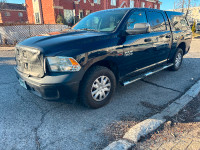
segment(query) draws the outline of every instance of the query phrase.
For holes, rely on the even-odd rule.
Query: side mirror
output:
[[[130,35],[140,34],[149,33],[150,31],[150,24],[148,23],[137,23],[135,24],[133,29],[130,29],[126,30],[126,33]]]

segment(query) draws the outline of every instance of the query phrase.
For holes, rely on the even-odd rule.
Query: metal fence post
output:
[[[29,27],[29,35],[31,38],[31,29],[30,25],[28,25]]]
[[[50,34],[50,26],[49,28],[50,25],[48,23],[48,28]]]

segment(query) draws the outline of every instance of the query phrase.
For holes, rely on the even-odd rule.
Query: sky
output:
[[[162,2],[161,9],[162,10],[167,10],[175,8],[174,7],[174,1],[176,0],[159,0]],[[7,0],[7,2],[12,3],[19,3],[20,4],[25,3],[25,0]],[[200,4],[200,0],[196,0],[199,2],[196,2]]]
[[[167,10],[175,8],[174,7],[174,0],[159,0],[162,2],[161,9],[162,10]]]
[[[5,0],[9,3],[16,3],[20,4],[25,3],[25,0]]]

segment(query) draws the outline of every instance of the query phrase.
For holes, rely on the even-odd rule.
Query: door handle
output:
[[[110,53],[113,54],[115,55],[118,54],[116,51],[114,51]]]
[[[161,38],[162,38],[165,36],[163,35],[158,36]]]
[[[144,39],[144,42],[151,42],[153,40],[150,38],[148,39]]]

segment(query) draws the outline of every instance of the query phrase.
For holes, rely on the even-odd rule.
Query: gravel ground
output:
[[[134,120],[133,117],[129,116],[130,117],[125,116],[120,118],[122,119],[119,121],[114,122],[112,123],[107,126],[104,132],[105,136],[109,138],[108,139],[110,142],[113,141],[121,139],[128,130],[135,125],[140,122],[138,119],[138,122],[136,118],[134,122]]]
[[[135,148],[136,150],[159,149],[186,149],[199,150],[200,148],[200,93],[199,96],[192,101],[185,107],[175,116],[171,118],[167,118],[168,120],[165,124],[155,131],[147,136],[142,138],[137,144]],[[194,142],[199,145],[194,145]],[[179,143],[185,143],[183,144],[179,145],[181,144]]]

